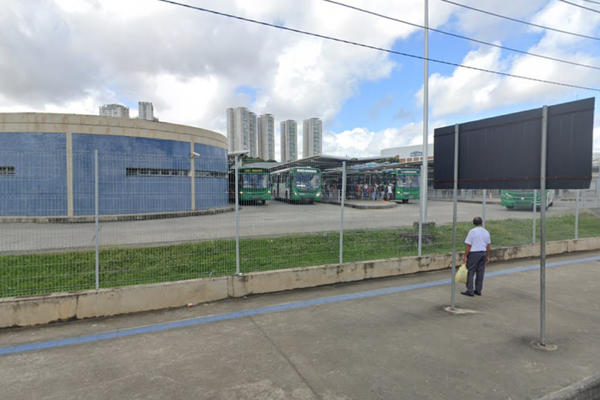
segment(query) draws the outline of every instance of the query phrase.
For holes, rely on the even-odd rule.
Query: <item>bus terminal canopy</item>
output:
[[[347,169],[348,167],[356,165],[362,165],[385,160],[387,158],[380,156],[376,157],[356,158],[322,155],[316,155],[307,158],[283,163],[268,163],[270,162],[256,163],[252,164],[253,166],[270,168],[272,172],[292,167],[315,167],[321,169],[322,171],[342,167],[345,160]]]

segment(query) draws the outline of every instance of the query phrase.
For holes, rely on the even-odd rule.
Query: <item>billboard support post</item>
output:
[[[419,208],[419,214],[418,235],[418,256],[421,257],[422,253],[422,242],[423,230],[424,210],[423,204],[422,202]],[[423,171],[424,173],[425,169],[421,164],[421,176],[423,176]],[[423,193],[422,189],[420,193]]]
[[[458,149],[459,143],[459,124],[455,124],[454,158],[454,176],[453,199],[453,240],[452,261],[451,269],[452,267],[451,286],[451,310],[455,310],[455,288],[456,284],[455,280],[456,268],[456,249],[457,245],[456,241],[457,233],[457,208],[458,176],[458,157],[459,153]]]
[[[546,312],[546,291],[545,293],[546,279],[546,218],[546,173],[547,151],[548,112],[548,106],[543,107],[541,146],[540,192],[540,211],[541,215],[540,228],[540,346],[546,346],[545,324]]]

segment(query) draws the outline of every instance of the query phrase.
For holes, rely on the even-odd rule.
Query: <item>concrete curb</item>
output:
[[[598,374],[587,378],[553,393],[547,395],[537,400],[595,400],[600,399],[600,374]]]
[[[446,254],[377,260],[269,271],[230,276],[104,289],[45,295],[6,298],[0,299],[0,328],[19,326],[30,326],[58,321],[108,316],[184,306],[190,303],[204,303],[256,294],[269,293],[377,278],[390,277],[451,268],[451,253]],[[546,255],[559,254],[600,249],[600,237],[546,243]],[[528,245],[494,249],[490,255],[491,261],[502,261],[535,257],[540,257],[540,244]]]
[[[235,207],[228,206],[221,208],[201,210],[191,211],[171,212],[147,214],[100,215],[99,222],[114,222],[129,221],[148,220],[174,218],[178,218],[205,215],[211,215],[235,211]],[[0,217],[0,223],[86,223],[91,223],[95,222],[95,216],[77,216],[69,217],[65,216],[51,217],[35,217]]]

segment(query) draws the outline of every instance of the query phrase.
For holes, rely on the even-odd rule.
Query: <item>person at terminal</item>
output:
[[[491,243],[490,233],[482,226],[482,221],[481,217],[476,217],[472,220],[475,227],[470,230],[465,240],[466,247],[463,261],[466,265],[468,271],[466,287],[466,291],[460,293],[467,296],[482,295],[482,290],[485,271],[485,267],[489,262],[490,245]],[[475,288],[473,288],[473,282],[475,276]]]
[[[387,197],[388,201],[392,199],[393,199],[393,184],[390,182],[387,187]]]

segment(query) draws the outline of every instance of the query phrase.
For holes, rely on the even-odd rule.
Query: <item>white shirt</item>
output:
[[[486,251],[487,245],[491,244],[490,234],[487,230],[482,227],[475,227],[470,230],[464,243],[471,246],[470,252],[479,252]]]

